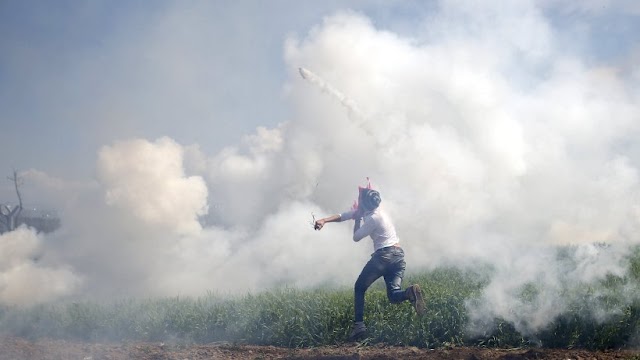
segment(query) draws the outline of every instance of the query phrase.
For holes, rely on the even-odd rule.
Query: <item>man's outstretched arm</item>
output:
[[[316,221],[314,225],[314,229],[317,230],[321,230],[325,223],[332,222],[341,222],[341,215],[337,214],[335,215],[334,215],[317,220]]]

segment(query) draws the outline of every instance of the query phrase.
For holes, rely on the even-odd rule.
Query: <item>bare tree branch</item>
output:
[[[7,178],[14,183],[15,190],[18,198],[18,205],[12,209],[7,205],[0,205],[0,219],[7,229],[9,231],[13,231],[16,227],[18,217],[23,209],[22,197],[19,190],[19,186],[21,183],[20,179],[17,174],[17,172],[14,168],[13,172],[13,176]]]
[[[14,185],[19,202],[19,206],[20,210],[21,211],[23,207],[22,198],[19,189],[19,182],[21,182],[21,179],[18,177],[17,172],[14,168],[13,173],[13,177],[8,178],[14,182]]]

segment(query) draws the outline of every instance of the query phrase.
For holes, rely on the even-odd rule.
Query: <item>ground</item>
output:
[[[123,360],[127,359],[154,360],[182,360],[217,359],[252,360],[256,359],[343,360],[351,359],[368,360],[415,359],[449,359],[453,360],[498,359],[512,360],[525,359],[640,359],[640,350],[592,351],[577,349],[488,349],[464,347],[434,350],[411,347],[395,347],[378,345],[360,346],[356,344],[305,349],[293,349],[264,346],[236,345],[225,343],[186,346],[180,345],[169,345],[162,343],[91,343],[43,339],[31,341],[23,338],[7,337],[0,337],[0,360]]]

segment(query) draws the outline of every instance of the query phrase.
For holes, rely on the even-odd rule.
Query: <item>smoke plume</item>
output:
[[[567,284],[591,281],[625,273],[628,247],[638,243],[640,153],[632,144],[637,140],[639,108],[638,79],[615,65],[595,66],[557,40],[560,36],[540,9],[528,2],[473,6],[446,1],[412,38],[377,28],[365,15],[344,11],[329,17],[307,34],[285,40],[284,57],[290,73],[284,91],[293,116],[274,127],[259,127],[241,141],[214,154],[204,154],[196,144],[180,144],[171,138],[123,140],[103,147],[98,155],[96,181],[81,186],[45,176],[26,176],[34,188],[49,189],[55,184],[64,227],[1,264],[6,273],[19,271],[21,262],[38,248],[47,253],[48,266],[30,265],[22,275],[41,279],[49,271],[51,288],[41,286],[38,301],[53,296],[185,295],[253,291],[285,284],[307,287],[328,283],[348,284],[354,281],[372,249],[370,242],[352,243],[349,224],[331,224],[320,232],[313,232],[311,218],[347,211],[366,177],[371,178],[395,224],[407,255],[409,273],[446,264],[490,263],[495,272],[479,303],[471,307],[474,323],[482,324],[499,315],[525,331],[541,328],[565,308],[558,295]],[[541,284],[534,304],[518,304],[521,287],[531,283]],[[558,245],[574,245],[569,266],[554,255]],[[0,294],[2,301],[15,301],[14,280]],[[20,236],[40,239],[24,228],[3,238]],[[299,76],[302,66],[314,75],[310,83]]]

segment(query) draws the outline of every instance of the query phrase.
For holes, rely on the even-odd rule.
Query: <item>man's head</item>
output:
[[[361,197],[360,201],[365,211],[370,211],[374,210],[380,205],[381,201],[380,193],[378,191],[371,189],[367,189],[365,188],[361,190]]]

